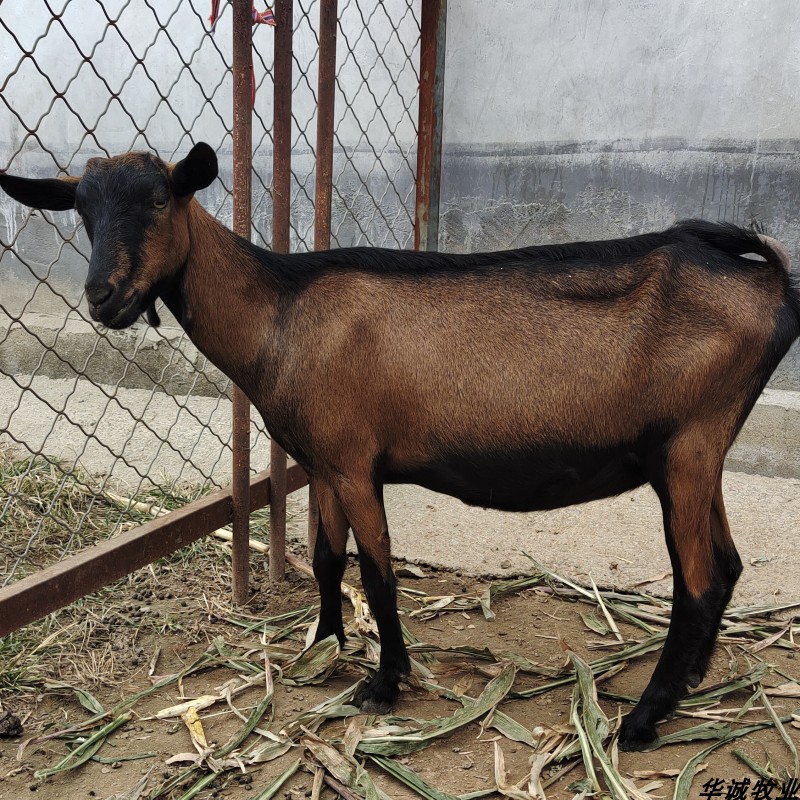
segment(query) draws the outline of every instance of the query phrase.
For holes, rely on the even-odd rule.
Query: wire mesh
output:
[[[170,507],[230,481],[230,382],[199,355],[168,314],[157,331],[141,322],[124,332],[97,329],[87,316],[82,289],[89,256],[89,240],[74,212],[31,211],[2,196],[0,200],[0,562],[0,585],[6,585],[91,543],[137,524],[137,515],[108,501],[110,492]],[[81,172],[87,158],[145,149],[175,161],[196,141],[208,141],[220,155],[221,178],[198,199],[227,226],[232,222],[230,6],[224,3],[214,36],[208,30],[209,3],[151,0],[4,0],[0,28],[0,169],[34,178]],[[340,2],[333,216],[333,243],[408,246],[412,243],[419,36],[419,0],[356,2]],[[319,1],[304,0],[295,4],[293,120],[292,250],[312,249]],[[253,122],[253,241],[268,247],[271,239],[272,111],[272,31],[264,25],[254,31],[256,101]],[[269,449],[260,420],[252,426],[253,470],[265,467]]]

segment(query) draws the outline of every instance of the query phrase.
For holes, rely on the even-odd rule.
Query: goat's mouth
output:
[[[140,293],[134,291],[128,299],[119,308],[113,301],[104,303],[99,306],[89,304],[90,314],[93,320],[102,324],[111,329],[124,329],[133,324],[143,312]]]

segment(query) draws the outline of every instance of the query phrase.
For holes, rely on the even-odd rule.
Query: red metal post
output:
[[[317,123],[315,177],[314,240],[315,251],[330,249],[333,164],[334,121],[336,79],[336,46],[338,19],[338,0],[322,0],[320,7]],[[319,520],[319,510],[313,484],[309,484],[308,540],[308,556],[313,559]]]
[[[233,7],[233,175],[233,230],[241,236],[249,240],[251,231],[252,112],[252,0],[233,0]],[[233,532],[232,553],[232,572],[233,600],[235,604],[245,604],[248,599],[249,556],[249,482],[250,460],[250,402],[238,387],[233,388],[233,401],[232,528]]]
[[[438,250],[439,207],[441,168],[443,96],[444,80],[447,0],[422,0],[421,13],[420,70],[416,203],[415,214],[415,250]]]
[[[274,52],[273,189],[273,233],[272,248],[274,252],[288,253],[290,242],[292,95],[292,72],[293,0],[275,0],[274,11],[276,24]],[[271,445],[271,457],[272,493],[270,509],[270,549],[269,574],[272,581],[284,580],[285,574],[286,495],[286,453],[273,441]]]
[[[323,0],[320,5],[317,128],[316,141],[314,242],[316,250],[330,249],[333,157],[334,121],[336,76],[336,50],[338,1],[334,0]]]

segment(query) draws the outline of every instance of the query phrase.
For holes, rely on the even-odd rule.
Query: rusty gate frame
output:
[[[270,580],[282,580],[285,573],[286,496],[309,484],[305,472],[272,441],[270,469],[249,477],[249,400],[235,387],[233,401],[233,451],[232,484],[168,514],[95,545],[0,590],[0,636],[4,636],[231,523],[233,527],[232,562],[232,591],[235,604],[244,604],[248,597],[249,544],[249,513],[270,505]],[[447,0],[421,0],[420,74],[414,238],[415,249],[437,250],[441,163],[444,66]],[[274,0],[275,34],[273,153],[273,250],[289,252],[293,0]],[[251,0],[233,0],[233,79],[234,197],[233,230],[240,235],[250,238],[252,153],[251,118],[252,31]],[[314,213],[314,249],[327,249],[330,245],[336,58],[337,0],[320,0],[320,35]],[[309,548],[312,552],[319,517],[312,491],[309,498]]]

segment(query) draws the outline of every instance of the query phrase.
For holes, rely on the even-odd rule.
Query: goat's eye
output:
[[[153,206],[157,209],[163,209],[165,208],[167,204],[167,200],[163,199],[157,199],[153,201]]]

